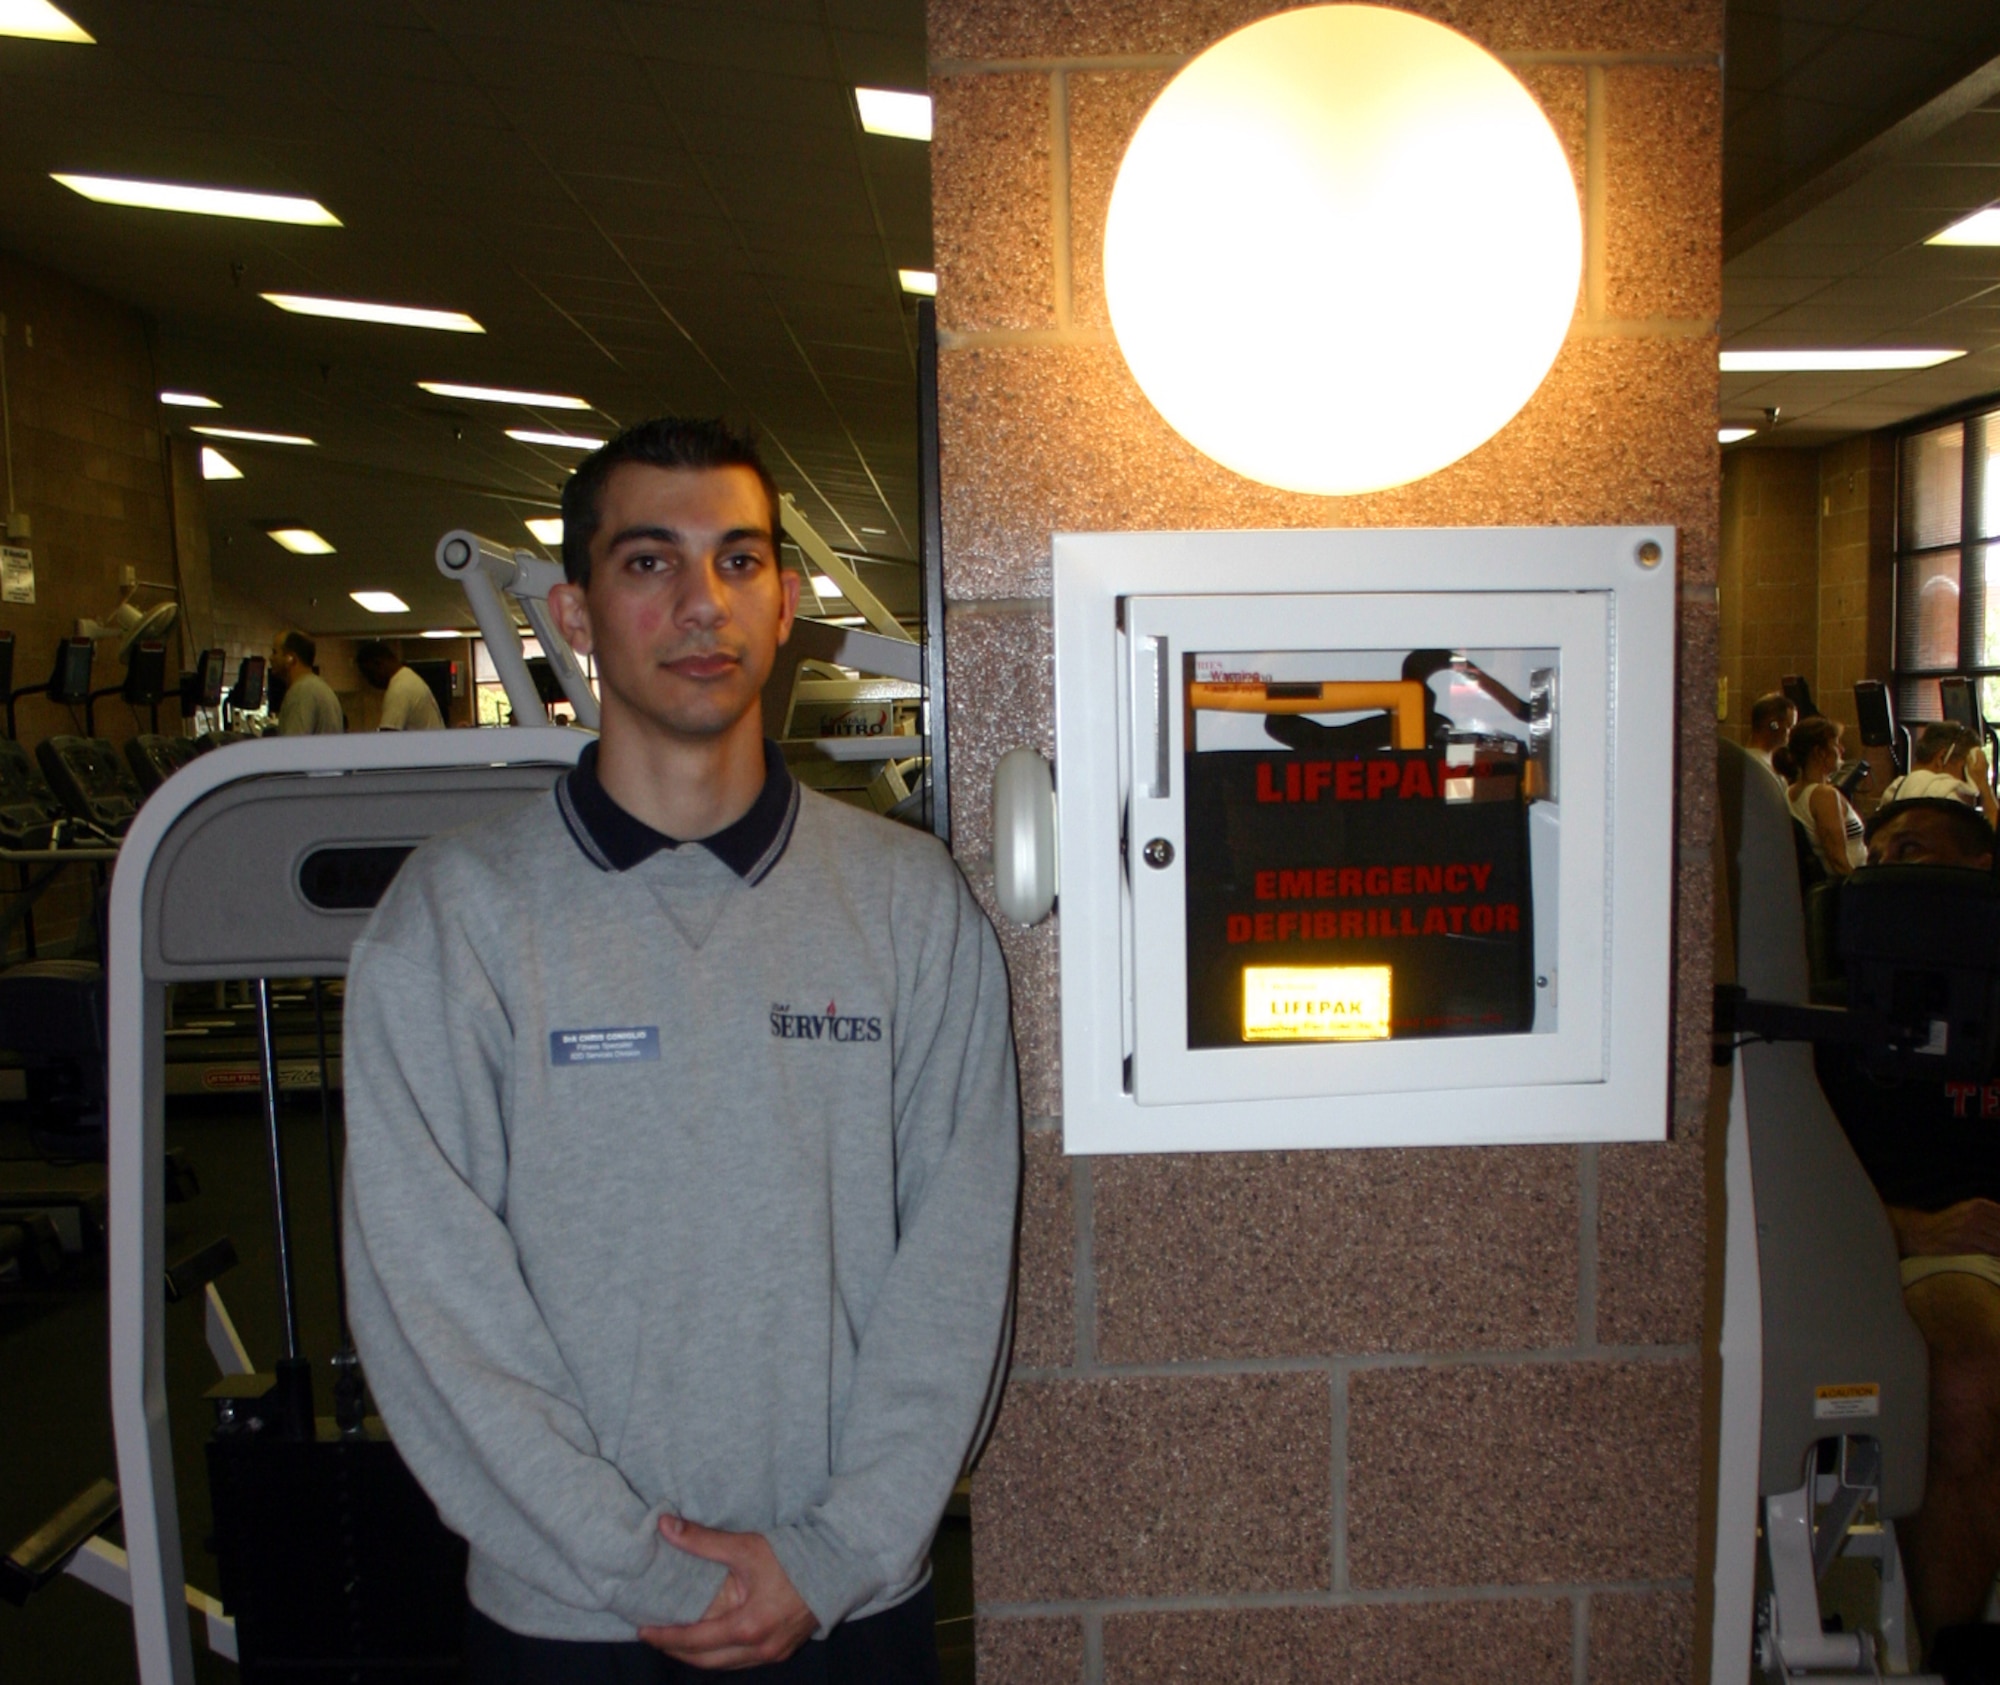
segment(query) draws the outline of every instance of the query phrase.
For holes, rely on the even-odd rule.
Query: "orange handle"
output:
[[[1190,706],[1199,710],[1272,714],[1305,714],[1383,709],[1392,713],[1394,746],[1398,750],[1424,749],[1427,686],[1420,680],[1390,681],[1334,681],[1315,683],[1225,681],[1189,685]]]

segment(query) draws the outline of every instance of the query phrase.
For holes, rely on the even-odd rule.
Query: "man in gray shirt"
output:
[[[885,1685],[936,1680],[927,1550],[954,1481],[984,1426],[1004,1363],[1020,1142],[1005,976],[992,930],[935,840],[800,787],[761,732],[759,693],[792,623],[799,578],[780,566],[776,491],[751,446],[716,423],[657,421],[631,429],[582,464],[564,496],[566,574],[550,605],[566,638],[598,664],[603,734],[549,797],[415,853],[354,948],[346,1015],[348,1273],[353,1322],[373,1393],[404,1459],[470,1548],[468,1676],[477,1685],[607,1685],[753,1668],[758,1679]]]
[[[440,707],[428,684],[404,663],[399,653],[387,641],[370,639],[357,644],[355,655],[356,667],[371,686],[385,693],[378,729],[385,731],[445,729]]]
[[[291,631],[274,647],[271,670],[284,680],[285,688],[279,711],[277,730],[280,735],[340,734],[345,730],[345,716],[335,692],[314,670],[316,644],[302,632]]]

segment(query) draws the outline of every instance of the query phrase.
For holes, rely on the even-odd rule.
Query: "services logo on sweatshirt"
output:
[[[788,1003],[773,1003],[770,1012],[770,1033],[778,1039],[846,1042],[879,1042],[882,1038],[882,1022],[879,1016],[841,1015],[835,1001],[830,1000],[823,1013],[795,1012]]]

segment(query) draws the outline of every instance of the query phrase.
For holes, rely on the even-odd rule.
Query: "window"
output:
[[[1894,678],[1898,715],[1915,721],[1942,717],[1938,678],[1961,672],[1979,680],[1982,717],[2000,720],[2000,595],[1986,589],[2000,541],[2000,410],[1910,435],[1901,440],[1897,537]]]

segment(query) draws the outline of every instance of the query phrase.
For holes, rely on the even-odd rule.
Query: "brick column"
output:
[[[1098,247],[1122,146],[1152,97],[1186,58],[1272,7],[1242,0],[930,0],[942,455],[956,851],[982,894],[991,887],[987,783],[997,754],[1019,743],[1051,748],[1050,534],[1062,530],[1674,522],[1682,535],[1678,1020],[1674,1139],[1666,1145],[1076,1159],[1061,1155],[1055,925],[1004,929],[1029,1129],[1016,1364],[995,1436],[973,1485],[981,1683],[1443,1679],[1634,1685],[1692,1677],[1700,1446],[1710,838],[1715,691],[1721,5],[1715,0],[1466,0],[1424,8],[1509,60],[1567,141],[1586,214],[1586,280],[1569,340],[1539,395],[1487,446],[1428,480],[1367,498],[1321,499],[1276,492],[1223,471],[1168,430],[1131,381],[1106,325]],[[1246,254],[1244,308],[1256,307],[1254,254]]]

